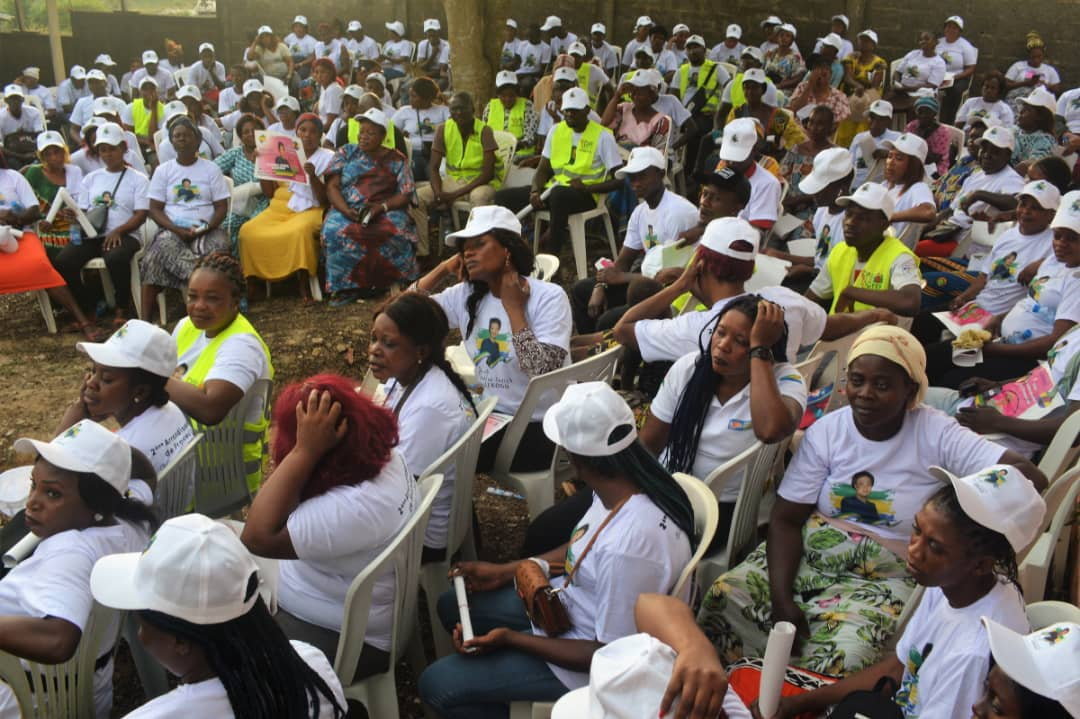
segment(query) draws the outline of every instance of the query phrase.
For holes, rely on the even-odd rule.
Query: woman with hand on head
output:
[[[275,619],[287,636],[312,644],[328,656],[335,656],[350,582],[385,549],[419,506],[417,484],[402,455],[394,449],[399,438],[393,414],[355,391],[354,382],[336,375],[317,375],[283,389],[273,410],[275,428],[272,453],[275,468],[251,504],[241,539],[253,554],[280,560],[279,609]],[[388,668],[394,605],[394,570],[392,566],[376,580],[364,643],[354,681]]]
[[[447,236],[446,242],[458,251],[414,284],[416,290],[432,294],[450,278],[458,282],[432,297],[446,312],[451,328],[461,329],[468,355],[476,367],[476,376],[487,396],[498,395],[497,411],[513,415],[518,409],[531,378],[570,365],[569,348],[572,319],[568,296],[559,286],[529,277],[534,268],[533,254],[521,237],[521,223],[509,209],[494,205],[473,208],[465,228]],[[540,403],[525,431],[511,466],[516,471],[535,471],[549,466],[555,447],[545,436],[540,422],[549,404]],[[491,470],[502,436],[501,431],[482,445],[477,471]]]

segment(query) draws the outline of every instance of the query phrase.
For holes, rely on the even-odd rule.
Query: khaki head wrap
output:
[[[892,325],[881,325],[871,327],[863,331],[854,342],[848,356],[848,365],[862,355],[872,355],[882,357],[900,366],[908,375],[910,379],[918,385],[918,389],[908,408],[912,409],[921,403],[929,386],[926,371],[926,356],[924,348],[908,331]]]

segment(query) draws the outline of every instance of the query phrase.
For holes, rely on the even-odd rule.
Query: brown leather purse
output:
[[[549,636],[558,636],[567,632],[571,627],[569,616],[559,597],[559,591],[553,588],[542,566],[537,561],[527,560],[519,563],[515,576],[516,591],[523,602],[528,618]]]

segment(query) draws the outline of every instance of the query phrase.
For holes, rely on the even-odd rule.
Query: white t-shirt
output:
[[[978,49],[974,46],[964,37],[960,37],[954,42],[949,42],[942,36],[937,42],[936,51],[938,55],[946,63],[946,71],[954,74],[962,71],[965,67],[977,65]],[[918,50],[914,52],[922,52]]]
[[[90,95],[78,99],[69,117],[71,123],[80,127],[80,128],[88,122],[93,115],[93,105],[96,98]],[[123,124],[129,127],[133,124],[132,114],[129,106],[124,105],[119,113]]]
[[[194,439],[194,432],[185,414],[172,401],[160,407],[151,406],[118,430],[116,434],[147,456],[156,472],[160,473],[174,456]]]
[[[389,41],[383,44],[382,49],[382,53],[387,59],[387,67],[403,72],[405,71],[404,62],[409,61],[413,53],[416,45],[411,41],[403,39],[398,41]]]
[[[38,109],[28,104],[23,104],[19,118],[14,117],[6,105],[0,108],[0,139],[19,132],[38,134],[45,131],[44,115]]]
[[[845,215],[843,208],[838,214],[833,214],[828,206],[817,207],[812,222],[817,243],[815,250],[814,261],[815,270],[819,271],[823,268],[828,255],[832,248],[844,240],[844,233],[843,226]]]
[[[554,103],[549,101],[543,110],[539,110],[539,118],[537,130],[537,136],[542,137],[546,137],[554,125],[562,121],[561,111],[555,107]],[[594,111],[590,109],[588,117],[591,122],[601,123],[601,116]],[[557,121],[552,115],[553,110],[559,118]],[[659,100],[653,107],[658,109]]]
[[[890,269],[890,289],[897,290],[913,284],[921,285],[922,280],[916,259],[908,254],[901,254],[892,263]],[[821,271],[816,275],[809,288],[812,293],[822,299],[831,299],[833,295],[833,279],[825,264]],[[852,272],[852,282],[856,279],[867,263],[856,260]]]
[[[570,45],[577,41],[577,36],[573,33],[567,32],[566,36],[561,38],[556,36],[550,37],[549,42],[551,49],[552,56],[557,56],[560,54],[566,53]]]
[[[167,70],[159,64],[156,74],[152,76],[158,85],[158,92],[160,96],[164,97],[168,95],[170,90],[174,89],[176,85],[172,73]],[[149,74],[146,68],[140,68],[133,73],[129,81],[128,86],[129,91],[132,96],[138,96],[140,88],[141,81],[146,78]]]
[[[289,182],[289,190],[293,193],[287,205],[291,211],[299,213],[319,206],[310,184],[294,182]],[[308,161],[313,165],[317,175],[321,178],[332,161],[334,157],[333,151],[321,147],[308,157]]]
[[[1002,321],[1001,330],[1002,341],[1009,343],[1019,343],[1050,334],[1056,320],[1080,322],[1080,267],[1068,268],[1051,254],[1044,261],[1028,286],[1026,295],[1015,304]]]
[[[518,48],[521,41],[516,39],[508,41],[504,41],[502,45],[500,60],[500,66],[505,67],[508,65],[512,64],[514,58],[519,56]]]
[[[676,55],[670,50],[665,49],[660,52],[653,63],[653,67],[659,71],[666,78],[669,73],[673,73],[679,66],[680,62]]]
[[[488,292],[478,304],[472,331],[465,339],[466,350],[475,367],[477,382],[483,386],[485,397],[498,396],[497,411],[512,414],[516,411],[525,394],[530,377],[520,367],[513,342],[511,323],[501,301]],[[569,343],[572,326],[571,308],[566,293],[560,286],[528,277],[529,294],[525,310],[527,325],[539,342],[562,348],[567,352],[564,366],[570,364]],[[472,290],[469,282],[461,282],[433,296],[446,313],[451,328],[464,331],[470,321],[465,302]],[[532,419],[539,422],[555,398],[538,403]]]
[[[993,175],[988,175],[980,169],[976,169],[962,184],[960,190],[951,205],[954,209],[949,221],[963,228],[969,228],[973,221],[968,213],[984,211],[993,216],[1001,212],[983,202],[974,202],[967,212],[961,209],[961,202],[965,196],[977,190],[982,190],[993,193],[1008,194],[1017,194],[1023,189],[1024,179],[1011,167],[1007,165]]]
[[[304,500],[289,516],[286,525],[298,559],[280,561],[279,606],[299,619],[335,631],[340,631],[347,592],[353,579],[385,549],[417,509],[419,498],[416,482],[403,457],[395,450],[386,466],[375,478],[352,485],[340,485],[318,496]],[[375,583],[365,642],[384,651],[390,650],[395,584],[393,568],[389,568]]]
[[[755,163],[751,168],[753,172],[746,176],[750,183],[751,191],[750,200],[737,217],[752,223],[756,221],[775,223],[778,218],[780,198],[782,188],[779,180],[759,163]]]
[[[436,65],[449,65],[450,48],[449,44],[446,40],[440,39],[439,47],[436,51],[437,54],[435,60]],[[422,63],[432,56],[431,42],[426,39],[419,42],[416,59],[417,63]]]
[[[214,213],[213,202],[230,199],[230,192],[220,168],[212,161],[199,157],[190,165],[182,165],[176,160],[168,160],[157,167],[149,184],[149,198],[164,203],[165,212],[174,223],[191,226],[201,222],[209,222]]]
[[[1005,73],[1006,79],[1016,82],[1026,81],[1034,77],[1040,78],[1036,86],[1052,86],[1060,83],[1060,76],[1058,72],[1053,66],[1043,63],[1038,67],[1032,67],[1027,60],[1014,62]]]
[[[13,568],[0,582],[0,615],[20,616],[37,618],[54,617],[65,620],[84,631],[94,603],[89,584],[91,571],[96,561],[106,555],[144,550],[149,538],[147,531],[119,520],[115,525],[62,532],[42,540],[32,555]],[[107,665],[94,673],[94,692],[95,712],[98,717],[108,717],[112,706],[112,681],[113,663],[110,659]],[[13,695],[8,685],[0,683],[0,717],[19,717],[19,712]]]
[[[732,64],[738,67],[743,52],[746,48],[745,45],[737,41],[734,47],[728,47],[725,42],[721,42],[714,46],[708,53],[708,58],[716,62],[724,62]]]
[[[331,82],[328,86],[322,88],[317,106],[317,112],[321,120],[326,124],[329,114],[337,115],[341,113],[341,106],[343,95],[343,90],[342,86],[335,82]]]
[[[297,136],[295,127],[291,130],[284,127],[283,123],[279,121],[271,124],[267,129],[268,132],[274,132],[288,135],[296,139]],[[327,138],[336,137],[336,131],[340,126],[340,116],[334,120],[326,134]]]
[[[398,412],[399,442],[396,449],[403,455],[411,472],[418,476],[462,437],[473,419],[471,408],[443,371],[436,367],[431,367],[420,380]],[[433,548],[446,548],[449,515],[454,490],[455,468],[452,462],[444,473],[444,482],[435,500],[425,534],[424,545]],[[385,399],[383,405],[392,410],[398,406],[406,390],[394,379],[381,388]]]
[[[126,715],[124,719],[168,719],[186,717],[212,717],[224,719],[235,716],[224,685],[218,677],[189,684],[180,684],[172,690],[150,701]],[[313,646],[299,641],[290,641],[291,645],[303,661],[318,674],[333,694],[340,707],[346,709],[346,703],[340,682],[331,665],[323,653]],[[320,710],[317,719],[332,719],[334,715],[333,706],[320,693]]]
[[[561,598],[571,622],[572,628],[559,638],[591,640],[606,644],[625,636],[635,634],[634,606],[639,595],[645,593],[666,594],[671,590],[691,555],[689,538],[643,492],[631,496],[600,533],[574,575],[572,584],[561,592]],[[566,556],[565,569],[569,572],[610,512],[595,494],[591,506],[575,527]],[[569,670],[549,663],[549,669],[570,690],[588,685],[588,674]],[[555,588],[566,585],[564,576],[551,579]],[[543,631],[534,625],[532,633],[543,636]]]
[[[593,157],[592,170],[597,172],[604,168],[609,172],[621,166],[624,162],[614,138],[613,132],[606,130],[600,132],[596,151]],[[554,132],[548,132],[545,137],[542,156],[550,161],[551,157]],[[573,132],[571,141],[573,146],[577,147],[583,133]]]
[[[610,82],[610,79],[603,69],[594,64],[586,63],[589,74],[588,85],[585,89],[590,97],[594,97],[598,96],[604,86]]]
[[[136,211],[149,209],[148,187],[150,182],[145,175],[135,169],[127,168],[121,181],[121,172],[110,172],[106,169],[97,170],[84,177],[80,186],[78,200],[79,206],[85,209],[107,204],[109,208],[105,230],[106,235],[112,232],[118,227],[128,222]]]
[[[351,54],[358,60],[376,60],[379,56],[381,51],[378,43],[370,36],[365,35],[362,39],[351,39],[347,41],[347,46]]]
[[[1022,269],[1032,262],[1052,256],[1053,231],[1049,228],[1035,235],[1023,235],[1016,225],[1005,232],[998,240],[990,253],[972,261],[968,266],[968,271],[984,272],[987,276],[987,283],[974,300],[981,307],[996,315],[1007,311],[1027,294],[1027,288],[1017,282],[1017,276]]]
[[[823,516],[840,518],[865,525],[886,539],[905,540],[909,537],[914,516],[928,498],[943,485],[926,471],[932,465],[942,466],[957,476],[972,474],[999,461],[1004,452],[1003,448],[963,427],[954,419],[935,409],[922,405],[906,413],[901,430],[889,440],[877,441],[868,440],[855,427],[850,406],[825,414],[807,430],[781,482],[778,493],[785,500],[800,504],[813,504]],[[858,498],[852,484],[854,474],[868,472],[873,476],[872,492],[866,500]]]
[[[856,188],[862,185],[869,178],[870,170],[876,161],[872,156],[867,156],[864,149],[868,141],[873,143],[873,150],[886,149],[883,144],[897,140],[901,133],[891,129],[886,129],[881,135],[874,137],[868,129],[855,135],[849,148],[854,168],[854,175],[851,187]]]
[[[687,354],[699,351],[699,341],[707,342],[708,338],[701,338],[701,333],[727,304],[741,295],[736,295],[718,301],[708,310],[684,313],[671,319],[643,320],[634,324],[635,336],[640,354],[645,362],[674,361]],[[788,361],[795,357],[799,348],[816,342],[824,331],[827,317],[825,312],[820,306],[788,288],[777,286],[761,288],[756,294],[783,307],[788,331],[786,353]]]
[[[211,160],[224,153],[224,149],[214,132],[205,127],[199,127],[201,138],[197,155],[204,160]],[[159,161],[163,163],[176,158],[176,153],[170,139],[166,137],[158,144],[157,153]]]
[[[836,58],[837,62],[841,62],[846,58],[855,52],[852,42],[846,38],[841,38],[841,46],[837,53]],[[818,38],[815,43],[813,52],[819,54],[821,53],[823,45],[823,38]]]
[[[929,586],[896,645],[896,656],[905,669],[895,700],[907,719],[948,719],[969,713],[971,707],[982,695],[985,678],[990,666],[990,650],[987,632],[980,619],[983,615],[1023,635],[1030,631],[1022,596],[1015,585],[999,581],[985,596],[963,608],[953,608],[940,588]]]
[[[619,65],[619,59],[614,51],[613,47],[605,41],[598,48],[590,44],[592,51],[594,57],[599,61],[602,68],[609,76],[613,76],[617,70]]]
[[[933,193],[925,182],[920,181],[915,183],[905,191],[902,185],[897,184],[889,188],[889,195],[893,198],[895,205],[895,212],[898,213],[912,209],[924,204],[929,204],[936,209]],[[895,222],[891,223],[897,237],[901,237],[910,222]]]
[[[1058,100],[1057,115],[1061,116],[1065,121],[1068,131],[1075,133],[1080,132],[1080,88],[1074,88],[1063,93]]]
[[[691,474],[703,480],[715,469],[751,446],[757,441],[751,418],[750,382],[723,405],[714,395],[710,401],[701,432]],[[694,371],[700,352],[693,352],[677,360],[668,371],[650,407],[650,412],[658,419],[670,425],[681,398]],[[805,410],[807,390],[803,377],[790,363],[777,363],[772,370],[781,396],[795,400]],[[735,503],[746,473],[743,467],[722,486],[713,488],[720,502]],[[666,452],[661,457],[661,462],[667,461]]]
[[[330,60],[334,63],[336,69],[341,69],[343,65],[342,61],[342,57],[344,50],[344,44],[342,40],[338,38],[334,38],[328,42],[316,41],[314,54],[318,58],[326,58]]]
[[[88,84],[84,79],[82,87],[75,87],[71,78],[67,78],[57,86],[57,97],[58,105],[62,108],[71,107],[73,108],[78,99],[91,94]]]
[[[970,119],[977,118],[990,118],[995,124],[1007,127],[1014,125],[1014,113],[1005,101],[999,100],[989,104],[980,96],[970,98],[961,105],[957,112],[955,124],[961,127],[967,124]]]
[[[916,49],[904,56],[896,69],[900,77],[900,85],[904,88],[914,88],[929,83],[938,88],[943,81],[947,69],[946,62],[939,56],[926,57],[920,49]]]
[[[200,61],[189,68],[186,74],[188,82],[199,88],[202,93],[214,90],[217,86],[214,81],[214,77],[220,83],[226,83],[226,73],[224,65],[219,61],[214,61],[212,65],[209,69]]]
[[[637,50],[643,47],[649,47],[651,50],[651,43],[647,37],[645,41],[640,41],[635,38],[628,40],[624,47],[622,61],[622,65],[626,67],[632,67],[635,62],[635,57]]]
[[[85,147],[71,154],[71,163],[82,170],[84,178],[96,170],[101,170],[105,168],[104,162],[98,157],[90,155]],[[124,163],[145,175],[146,169],[141,153],[137,150],[138,144],[133,133],[125,131],[127,146],[124,156]]]
[[[305,59],[315,54],[317,40],[312,34],[306,34],[302,37],[298,37],[295,33],[289,33],[283,40],[288,47],[295,59]]]
[[[681,129],[686,121],[691,118],[691,114],[679,99],[679,98],[670,93],[661,93],[652,107],[670,118],[675,128]],[[677,133],[673,132],[671,142],[676,139]]]
[[[235,110],[242,98],[242,90],[237,90],[234,86],[230,85],[219,92],[218,101],[218,116],[227,114]]]
[[[643,274],[652,277],[663,265],[661,258],[662,246],[674,243],[680,234],[696,226],[699,218],[698,209],[684,197],[665,189],[655,209],[650,207],[647,202],[641,202],[634,209],[628,221],[627,230],[623,247],[646,252],[646,259],[642,264],[649,263],[648,272],[643,265]]]
[[[24,176],[15,170],[0,168],[0,210],[13,210],[20,213],[31,207],[35,207],[39,205],[37,198],[31,186]]]
[[[519,75],[537,75],[552,60],[552,48],[547,42],[532,43],[524,39],[517,45],[517,53],[521,58],[521,65],[515,72]]]
[[[433,142],[435,130],[438,126],[449,120],[449,108],[445,105],[433,105],[428,108],[419,110],[410,105],[404,105],[394,112],[391,119],[395,127],[407,135],[407,139],[412,145],[414,153],[419,152],[424,142]]]

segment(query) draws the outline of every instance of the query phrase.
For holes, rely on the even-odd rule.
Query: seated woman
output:
[[[884,677],[893,681],[896,717],[966,716],[982,693],[984,678],[990,665],[989,644],[983,624],[987,619],[1016,631],[1026,631],[1028,624],[1017,578],[1017,555],[1035,539],[1047,507],[1034,487],[1015,467],[995,464],[961,478],[934,466],[925,478],[937,486],[915,514],[906,547],[907,565],[913,579],[927,589],[894,648],[873,664],[834,682],[800,673],[810,681],[780,699],[779,708],[770,719],[817,716],[855,691],[869,691]],[[672,645],[678,655],[668,694],[682,697],[679,708],[688,712],[703,708],[725,692],[725,674],[715,653],[684,611],[670,612],[674,620],[662,618],[673,602],[670,598],[646,596],[637,606],[638,626]],[[747,704],[757,695],[759,673],[751,669],[745,683],[740,675],[746,670],[735,668],[730,682]],[[833,624],[850,621],[851,612],[836,604],[833,597],[815,602],[828,608]],[[691,660],[696,674],[707,677],[706,683],[693,686],[684,679]],[[888,588],[867,586],[863,595],[880,597]],[[873,633],[888,638],[888,633],[876,628]]]
[[[813,169],[814,158],[822,151],[835,146],[831,141],[835,129],[833,109],[826,105],[816,105],[810,112],[805,124],[807,140],[796,145],[785,153],[780,164],[781,173],[787,184],[789,189],[783,203],[786,212],[807,219],[812,215],[814,207],[814,198],[812,194],[805,194],[798,190],[799,184]]]
[[[409,104],[401,106],[392,115],[392,122],[405,136],[412,147],[412,174],[416,182],[427,181],[431,147],[433,143],[435,128],[449,120],[449,111],[446,104],[433,104],[439,94],[438,88],[430,78],[422,77],[416,79],[409,87]]]
[[[463,642],[453,590],[438,598],[438,610],[446,630],[452,631],[459,654],[438,659],[421,676],[417,687],[423,701],[445,719],[508,717],[508,703],[519,700],[553,701],[568,691],[587,685],[590,662],[597,648],[634,632],[633,607],[637,596],[644,592],[669,593],[692,553],[693,510],[682,488],[637,439],[632,410],[616,392],[601,381],[570,385],[560,400],[548,410],[543,423],[548,438],[564,447],[577,474],[596,495],[587,513],[564,545],[538,558],[503,564],[464,561],[453,568],[473,594],[468,600],[476,638]],[[563,565],[567,576],[550,579],[569,617],[570,628],[555,636],[531,624],[512,583],[521,564],[536,561],[544,575]]]
[[[606,107],[600,123],[612,130],[619,146],[626,150],[641,146],[653,146],[666,154],[668,136],[671,125],[670,118],[656,110],[653,106],[659,97],[654,81],[660,78],[657,72],[650,70],[643,70],[635,73],[631,79],[618,89]],[[628,102],[621,102],[623,94],[629,94],[632,99]]]
[[[934,97],[920,97],[915,101],[913,107],[917,118],[905,125],[905,132],[915,135],[925,141],[927,148],[924,164],[936,166],[936,177],[944,176],[952,163],[949,128],[938,120],[939,102]]]
[[[1006,719],[1073,719],[1080,714],[1080,704],[1074,684],[1060,673],[1060,667],[1075,664],[1077,659],[1077,641],[1080,637],[1080,625],[1075,622],[1059,622],[1046,627],[1039,627],[1027,635],[1010,629],[989,618],[982,618],[988,634],[991,653],[989,670],[982,695],[972,707],[973,719],[990,719],[997,716]]]
[[[238,234],[241,265],[249,284],[253,286],[256,280],[280,280],[295,274],[303,304],[312,302],[309,285],[309,276],[318,272],[318,237],[322,226],[324,209],[327,204],[326,189],[322,179],[334,158],[334,152],[320,146],[324,125],[316,115],[307,112],[297,121],[297,134],[307,160],[304,165],[307,183],[261,181],[263,196],[272,198],[268,207],[243,225]]]
[[[91,420],[82,420],[49,442],[20,438],[14,443],[15,452],[35,455],[25,517],[26,528],[41,540],[32,554],[13,568],[0,582],[0,650],[32,661],[50,664],[65,663],[74,655],[93,608],[89,577],[96,560],[108,554],[142,550],[158,524],[148,503],[127,497],[132,470],[132,450],[122,438]],[[94,715],[109,717],[112,705],[112,647],[94,661]],[[7,685],[0,683],[0,718],[13,719],[21,715],[14,696]]]
[[[81,169],[70,162],[67,145],[59,132],[45,131],[36,138],[38,162],[23,167],[21,172],[30,184],[38,201],[42,218],[48,214],[59,190],[64,188],[74,198],[78,197],[83,175]],[[52,261],[71,241],[71,233],[75,216],[73,210],[64,206],[51,224],[43,219],[37,223],[38,236],[44,245],[47,254]],[[76,233],[81,237],[81,229]]]
[[[917,511],[941,485],[925,469],[936,464],[960,475],[973,474],[995,463],[1016,465],[1041,491],[1047,480],[1030,461],[971,432],[939,412],[921,404],[927,388],[925,356],[921,345],[907,331],[891,326],[878,326],[862,331],[850,350],[846,392],[851,406],[827,414],[809,427],[780,485],[770,520],[767,540],[738,565],[717,579],[704,600],[698,619],[726,665],[743,656],[763,656],[769,627],[781,619],[794,623],[804,641],[792,664],[816,672],[836,676],[851,674],[876,661],[896,627],[897,620],[917,581],[906,568],[904,541]],[[872,491],[864,495],[875,511],[841,512],[842,499],[859,494],[860,476],[868,472],[873,476]]]
[[[993,70],[986,73],[981,86],[981,95],[967,100],[959,107],[954,124],[959,127],[969,125],[974,118],[981,118],[1002,126],[1013,126],[1015,119],[1015,115],[1009,104],[1002,99],[1005,94],[1006,82],[1005,77],[998,70]]]
[[[71,154],[70,163],[81,170],[84,177],[96,170],[104,168],[105,163],[98,153],[96,146],[96,129],[110,121],[102,117],[95,116],[90,118],[81,129],[81,134],[83,143],[80,148]],[[146,165],[139,150],[134,133],[123,130],[126,148],[123,157],[124,164],[138,170],[143,174],[147,173]],[[114,123],[121,127],[122,123]]]
[[[179,378],[170,377],[166,388],[172,400],[193,420],[206,425],[215,425],[221,422],[258,379],[273,379],[274,372],[268,347],[251,324],[239,311],[245,285],[238,260],[226,253],[217,252],[200,259],[190,277],[187,293],[186,316],[177,324],[172,334],[177,346]],[[256,405],[245,419],[245,443],[243,448],[249,488],[254,494],[262,480],[261,465],[265,435],[269,422],[260,405]]]
[[[496,411],[512,415],[517,412],[531,377],[542,375],[570,364],[569,347],[572,322],[570,302],[562,287],[529,277],[534,268],[534,255],[521,237],[521,223],[510,210],[497,206],[474,207],[465,228],[447,236],[446,243],[457,248],[457,252],[415,283],[414,287],[425,294],[434,292],[449,278],[462,280],[432,297],[445,310],[451,329],[461,329],[466,349],[476,368],[476,377],[486,396],[498,396]],[[549,467],[555,446],[547,440],[540,423],[551,401],[539,403],[521,440],[511,468],[518,471],[534,471]],[[482,445],[477,471],[488,471],[492,468],[503,434],[502,429]]]
[[[1056,99],[1046,88],[1037,88],[1021,99],[1016,125],[1013,129],[1015,140],[1015,147],[1012,154],[1011,163],[1016,171],[1022,175],[1026,173],[1029,166],[1036,161],[1054,154],[1056,148],[1055,123]]]
[[[224,175],[232,179],[234,183],[234,196],[232,212],[226,216],[222,226],[229,234],[231,248],[235,254],[238,250],[240,229],[243,224],[264,210],[269,205],[270,199],[262,193],[260,183],[255,177],[255,161],[256,157],[255,136],[256,131],[267,129],[260,118],[244,113],[238,121],[235,129],[241,144],[231,148],[214,160]]]
[[[856,135],[869,129],[870,125],[870,117],[867,113],[870,104],[875,100],[881,98],[888,72],[888,62],[876,53],[878,42],[878,34],[873,30],[867,29],[858,34],[856,51],[841,59],[844,73],[840,88],[850,98],[849,107],[853,114],[838,124],[836,142],[838,146],[848,147]]]
[[[927,91],[935,93],[944,81],[947,68],[946,63],[937,53],[937,39],[934,33],[928,30],[920,30],[917,39],[917,48],[904,55],[894,73],[891,90],[886,94],[885,99],[891,102],[896,111],[910,111],[916,99]]]
[[[970,116],[964,130],[967,153],[957,159],[945,174],[933,181],[932,187],[936,209],[945,217],[952,210],[964,181],[979,168],[979,142],[987,127],[987,118],[980,116]]]
[[[398,438],[394,415],[357,392],[352,381],[336,375],[317,375],[283,389],[273,410],[275,431],[272,452],[275,468],[251,505],[241,537],[248,549],[257,556],[281,559],[277,623],[288,637],[312,644],[327,656],[335,655],[350,582],[386,548],[419,506],[417,485],[401,454],[394,449]],[[366,635],[354,681],[388,669],[394,606],[395,580],[392,566],[375,581]]]
[[[152,311],[159,293],[166,288],[180,289],[187,283],[198,260],[205,255],[230,249],[228,236],[221,226],[226,214],[230,193],[221,170],[212,161],[197,157],[199,132],[188,118],[182,116],[174,119],[169,127],[169,135],[178,156],[158,166],[151,179],[149,189],[149,217],[160,227],[140,260],[142,306],[148,312]]]
[[[330,206],[322,229],[322,241],[326,270],[325,289],[334,296],[330,305],[341,306],[383,294],[396,283],[413,280],[417,275],[415,227],[407,211],[414,186],[406,158],[399,152],[383,145],[388,123],[387,117],[381,110],[371,109],[356,118],[360,123],[358,143],[346,145],[337,151],[326,171],[326,189]]]
[[[764,58],[764,69],[769,78],[774,82],[779,90],[784,91],[793,89],[802,81],[806,71],[806,66],[797,48],[793,47],[796,35],[796,28],[788,22],[778,28],[776,38],[777,46],[767,51]]]
[[[412,474],[417,477],[463,436],[476,414],[476,406],[464,382],[446,359],[444,350],[449,329],[448,321],[442,307],[432,299],[416,292],[406,292],[396,296],[376,312],[373,319],[368,365],[372,375],[382,383],[383,406],[392,410],[397,419],[399,440],[397,451],[402,454]],[[441,559],[445,554],[450,506],[454,492],[455,470],[452,464],[445,473],[442,487],[435,501],[425,534],[424,558],[433,561]],[[463,479],[471,484],[472,476]]]
[[[750,117],[757,119],[763,130],[763,136],[767,138],[766,154],[779,157],[783,151],[789,150],[807,139],[804,130],[791,112],[767,103],[765,99],[767,78],[762,70],[755,68],[746,71],[742,78],[742,90],[745,97],[745,103],[732,109],[726,118],[725,124],[737,118]]]
[[[258,565],[234,533],[225,525],[198,514],[188,514],[165,521],[146,551],[108,556],[98,560],[89,578],[93,597],[103,605],[133,612],[139,627],[139,638],[152,657],[179,680],[180,686],[127,714],[125,719],[149,719],[198,713],[206,717],[286,716],[310,719],[335,719],[346,716],[346,704],[341,685],[325,655],[307,643],[288,640],[273,619],[259,591]],[[207,586],[216,588],[206,597],[201,590]],[[176,581],[177,572],[184,572],[184,581]]]
[[[1026,59],[1014,62],[1006,71],[1004,76],[1005,87],[1008,91],[1005,100],[1016,114],[1022,111],[1021,100],[1026,97],[1036,88],[1043,88],[1056,95],[1063,89],[1059,73],[1055,67],[1045,62],[1046,45],[1037,31],[1027,32],[1025,46],[1027,53]]]
[[[788,108],[799,119],[805,122],[813,110],[823,106],[832,110],[834,123],[838,123],[846,119],[850,113],[850,105],[846,95],[831,85],[831,62],[823,56],[814,54],[807,61],[807,73],[804,79],[794,88],[789,99]]]
[[[884,183],[893,199],[895,208],[890,218],[891,224],[896,236],[905,242],[909,248],[913,247],[918,239],[913,227],[909,233],[909,225],[931,223],[937,216],[932,192],[924,180],[926,174],[925,167],[928,149],[925,140],[912,132],[905,132],[893,141],[885,141],[884,146],[889,152],[885,163]]]
[[[5,156],[0,148],[0,295],[45,290],[52,300],[60,303],[74,318],[74,328],[91,341],[99,341],[100,334],[93,321],[84,314],[61,275],[51,265],[42,242],[30,228],[41,216],[39,202],[30,184],[18,171],[7,168]],[[20,232],[21,236],[17,238],[10,231]]]

